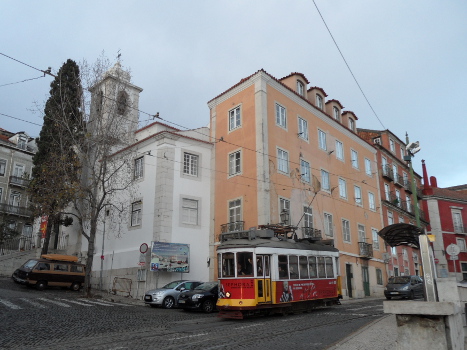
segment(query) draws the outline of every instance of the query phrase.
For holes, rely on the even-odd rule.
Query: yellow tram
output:
[[[341,292],[337,261],[339,254],[338,250],[330,245],[317,242],[313,243],[305,239],[293,239],[287,238],[287,234],[279,234],[271,229],[251,229],[247,231],[221,233],[221,242],[217,249],[218,257],[219,297],[217,303],[220,318],[241,318],[256,314],[285,313],[308,310],[323,305],[340,304]]]

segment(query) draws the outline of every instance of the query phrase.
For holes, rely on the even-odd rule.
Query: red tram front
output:
[[[339,255],[338,250],[330,245],[310,242],[306,240],[289,239],[285,236],[276,235],[273,230],[265,229],[226,233],[221,234],[221,243],[218,247],[219,298],[217,304],[219,311],[219,317],[230,318],[242,318],[249,315],[275,313],[284,313],[308,310],[323,305],[338,304],[341,297],[340,280],[337,274],[338,267],[337,260]]]

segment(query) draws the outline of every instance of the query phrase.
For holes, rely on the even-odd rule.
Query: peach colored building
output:
[[[415,202],[413,197],[410,174],[410,170],[403,158],[407,155],[406,150],[405,143],[388,130],[381,130],[383,131],[363,129],[358,128],[358,133],[361,137],[371,143],[378,151],[378,175],[380,179],[381,201],[379,205],[382,209],[384,226],[400,223],[408,223],[416,225],[414,208]],[[421,275],[421,256],[418,249],[408,246],[400,246],[394,247],[386,246],[387,254],[385,259],[388,263],[388,276],[416,275]],[[414,176],[417,190],[416,193],[419,208],[422,208],[421,176],[414,172]],[[429,223],[425,220],[425,214],[423,210],[419,209],[421,225],[425,226]]]
[[[211,135],[216,141],[212,159],[212,234],[216,239],[221,232],[242,230],[260,225],[281,223],[280,212],[287,212],[290,216],[289,224],[298,227],[297,238],[321,239],[330,241],[340,252],[339,265],[342,281],[344,298],[382,295],[383,283],[386,279],[386,270],[382,255],[385,251],[384,243],[376,233],[382,228],[382,220],[376,151],[373,146],[358,136],[356,130],[357,116],[351,111],[342,111],[343,105],[337,100],[324,100],[327,96],[324,90],[318,87],[308,87],[309,81],[302,73],[293,73],[281,79],[277,79],[261,69],[209,101]]]

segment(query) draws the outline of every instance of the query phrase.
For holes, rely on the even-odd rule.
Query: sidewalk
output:
[[[335,344],[326,350],[333,350],[337,349],[348,350],[392,350],[396,349],[397,332],[396,319],[395,315],[387,315],[361,328],[343,340]]]

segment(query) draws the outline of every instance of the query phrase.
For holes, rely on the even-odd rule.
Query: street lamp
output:
[[[282,224],[287,225],[289,221],[290,217],[289,211],[286,209],[282,209],[281,213],[280,214],[281,223],[284,223]]]
[[[431,253],[429,241],[427,234],[426,233],[418,236],[424,276],[424,284],[426,299],[426,301],[435,302],[437,298],[436,287],[434,282],[435,274],[435,270],[433,264],[434,261]],[[408,163],[411,177],[411,183],[412,195],[414,206],[414,211],[416,223],[416,226],[421,229],[420,214],[418,204],[417,189],[414,174],[412,163],[412,159],[416,153],[420,151],[419,142],[409,142],[408,134],[406,132],[406,144],[407,154],[403,159]]]

